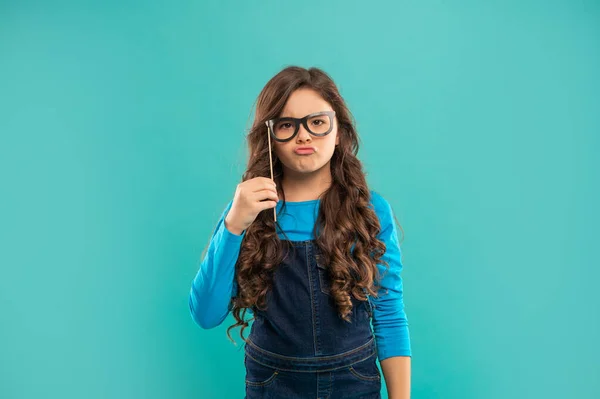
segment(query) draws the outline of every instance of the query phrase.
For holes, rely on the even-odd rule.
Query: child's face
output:
[[[287,142],[282,142],[272,141],[274,144],[274,150],[286,169],[299,173],[311,173],[319,170],[328,164],[335,150],[335,145],[339,143],[337,120],[335,117],[334,119],[332,132],[322,137],[313,136],[300,124],[297,135],[293,139]],[[300,118],[313,113],[324,111],[332,111],[333,109],[330,104],[321,97],[316,91],[306,88],[302,88],[293,92],[288,99],[280,117],[291,117]],[[315,151],[311,153],[297,153],[296,150],[300,147],[313,147]]]

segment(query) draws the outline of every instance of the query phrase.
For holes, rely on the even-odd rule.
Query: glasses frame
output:
[[[318,137],[322,137],[328,135],[333,130],[334,124],[335,111],[321,111],[313,113],[307,115],[302,118],[285,117],[281,117],[268,120],[265,123],[269,129],[271,137],[276,141],[281,142],[287,142],[291,140],[298,134],[301,123],[307,131],[312,135]],[[329,130],[324,133],[316,133],[312,132],[308,126],[307,120],[318,115],[327,115],[330,119],[330,125]],[[284,121],[293,122],[295,127],[294,133],[288,138],[282,139],[277,138],[274,132],[274,124],[281,122],[286,122]]]

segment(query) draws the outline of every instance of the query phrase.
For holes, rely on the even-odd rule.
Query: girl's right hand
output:
[[[251,225],[261,211],[268,209],[274,208],[279,200],[276,185],[270,178],[261,177],[257,177],[245,181],[237,185],[232,205],[225,219],[225,227],[234,234],[239,235]]]

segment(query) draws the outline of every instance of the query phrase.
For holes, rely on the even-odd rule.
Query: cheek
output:
[[[286,149],[286,145],[284,144],[276,143],[274,146],[273,151],[273,155],[276,156],[281,159],[286,157],[286,152],[292,151]]]
[[[280,154],[282,151],[282,144],[276,143],[275,143],[273,147],[273,151],[277,154]]]
[[[337,134],[337,132],[332,132],[327,138],[329,139],[328,144],[331,146],[335,146],[339,140],[339,138]],[[335,135],[332,133],[336,133]]]

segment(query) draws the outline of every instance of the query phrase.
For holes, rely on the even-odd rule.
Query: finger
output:
[[[269,200],[278,201],[279,199],[276,190],[269,189],[266,189],[253,193],[253,200],[256,201],[262,201]]]
[[[269,187],[273,187],[271,188],[276,189],[276,184],[273,180],[269,179],[267,179],[266,183],[266,187],[264,188]]]
[[[259,202],[259,209],[262,211],[268,209],[276,208],[277,202],[271,200],[267,200],[265,201]]]
[[[268,178],[260,177],[262,178],[257,178],[256,183],[257,184],[253,184],[252,189],[253,192],[257,192],[261,190],[267,189],[271,189],[276,190],[276,183],[272,180]]]

